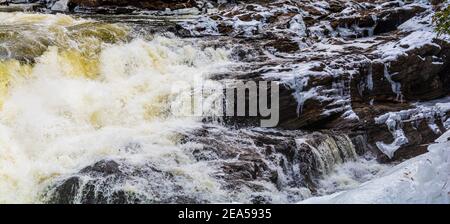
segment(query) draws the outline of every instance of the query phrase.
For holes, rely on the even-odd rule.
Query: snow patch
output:
[[[421,30],[413,32],[400,40],[396,42],[390,42],[386,44],[380,46],[373,52],[382,56],[382,61],[388,61],[392,61],[396,59],[402,55],[407,55],[407,52],[414,49],[422,47],[428,44],[440,47],[440,46],[432,42],[435,37],[436,39],[436,33],[429,31],[424,30]]]

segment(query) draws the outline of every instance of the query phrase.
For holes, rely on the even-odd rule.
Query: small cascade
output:
[[[302,144],[306,144],[311,151],[313,156],[314,163],[312,168],[316,173],[320,175],[324,175],[330,173],[334,168],[338,164],[342,164],[342,163],[355,160],[357,158],[357,154],[354,146],[350,138],[346,135],[332,135],[326,134],[321,136],[319,141],[312,142],[303,140],[304,141],[299,140],[297,141],[299,148]]]

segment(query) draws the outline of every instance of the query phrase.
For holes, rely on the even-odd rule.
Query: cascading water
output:
[[[358,163],[354,146],[347,135],[319,134],[308,135],[302,132],[250,129],[237,130],[221,126],[214,132],[196,135],[191,133],[205,128],[200,117],[176,115],[202,106],[191,100],[192,88],[173,88],[176,83],[191,84],[199,80],[205,80],[210,73],[224,71],[230,62],[228,49],[201,47],[196,41],[179,39],[172,35],[136,35],[128,25],[109,24],[87,19],[78,19],[65,15],[53,15],[18,13],[0,13],[0,203],[140,203],[265,202],[270,203],[297,202],[315,193],[330,192],[322,189],[333,182],[334,169],[345,162]],[[333,180],[316,180],[322,176],[328,176]],[[214,89],[214,82],[210,81],[206,87]]]
[[[324,175],[328,174],[334,170],[335,166],[343,163],[349,161],[353,161],[357,158],[357,154],[354,147],[352,142],[348,136],[344,135],[318,135],[320,136],[315,136],[311,139],[316,139],[316,141],[305,141],[305,139],[296,139],[297,143],[300,147],[304,145],[312,152],[312,156],[314,161],[314,165],[313,169],[320,175]]]
[[[227,51],[220,49],[201,49],[174,38],[155,36],[150,42],[138,38],[126,42],[127,29],[119,26],[102,24],[91,26],[92,21],[76,20],[64,15],[39,15],[18,13],[14,14],[0,14],[0,27],[9,29],[0,32],[4,51],[0,64],[2,110],[0,112],[0,202],[39,202],[41,193],[59,177],[73,173],[104,158],[124,158],[130,163],[158,163],[158,169],[184,176],[196,190],[208,192],[210,196],[217,186],[208,175],[209,168],[199,163],[193,164],[177,145],[177,134],[199,126],[199,120],[194,117],[174,117],[172,112],[184,108],[171,108],[171,105],[190,106],[190,102],[183,103],[183,95],[170,87],[173,83],[183,81],[190,83],[193,78],[201,78],[217,67],[227,62]],[[130,184],[129,190],[139,192],[139,183]],[[139,146],[130,151],[126,148],[133,144]],[[24,50],[24,57],[16,53]],[[21,29],[28,24],[30,29]]]

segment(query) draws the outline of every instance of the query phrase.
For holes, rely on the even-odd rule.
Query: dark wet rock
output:
[[[137,165],[130,164],[125,161],[103,160],[84,168],[74,175],[60,180],[49,188],[45,196],[48,203],[65,204],[79,203],[86,204],[125,204],[148,203],[203,203],[207,201],[191,192],[189,193],[172,173],[160,170],[151,164]],[[137,189],[131,190],[126,187],[127,183],[131,184]]]
[[[115,175],[123,175],[123,174],[120,168],[120,164],[115,161],[111,160],[107,161],[102,161],[98,162],[91,166],[89,166],[80,170],[80,173],[90,173],[96,175],[104,176]]]
[[[272,201],[270,197],[259,195],[254,196],[251,200],[251,203],[254,204],[271,204]]]
[[[73,204],[76,199],[77,193],[80,187],[80,179],[77,177],[70,177],[58,186],[58,188],[52,196],[51,203],[66,204]]]
[[[267,43],[265,47],[270,49],[270,48],[275,50],[279,52],[286,53],[293,53],[299,50],[300,49],[298,43],[288,39],[277,39]]]

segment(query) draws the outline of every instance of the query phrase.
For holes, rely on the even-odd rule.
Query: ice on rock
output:
[[[294,95],[294,97],[297,101],[297,115],[299,115],[302,113],[304,102],[305,104],[306,100],[311,98],[317,95],[315,89],[313,88],[307,91],[303,91],[304,87],[308,84],[308,77],[305,78],[295,79],[294,84],[294,86],[293,84],[295,90]]]
[[[56,11],[65,12],[63,11],[68,11],[68,6],[69,0],[60,0],[56,2],[51,8],[51,10]]]
[[[402,129],[397,129],[399,130],[396,130],[392,133],[394,137],[394,141],[392,143],[388,144],[387,144],[383,142],[376,142],[377,147],[386,155],[390,158],[392,158],[393,157],[395,152],[402,146],[408,143],[408,140],[404,133]]]
[[[416,103],[416,108],[395,112],[390,112],[375,118],[375,124],[386,124],[394,139],[392,143],[388,144],[381,142],[376,143],[377,147],[390,158],[392,158],[396,150],[397,150],[402,146],[408,143],[408,140],[405,135],[402,129],[401,125],[403,121],[414,121],[418,122],[425,120],[428,126],[434,133],[439,134],[443,133],[435,122],[435,118],[440,118],[444,124],[444,128],[448,130],[450,127],[450,120],[447,116],[447,114],[450,110],[450,103],[448,102],[448,98],[444,98],[438,100],[427,103]]]
[[[373,85],[374,87],[373,80],[373,70],[372,65],[369,66],[368,75],[366,81],[366,86],[371,92],[373,89]]]
[[[259,21],[254,20],[250,21],[242,21],[237,18],[236,17],[234,23],[233,21],[233,26],[234,30],[238,31],[238,32],[242,33],[243,36],[247,37],[251,37],[257,33],[258,31],[262,29],[263,24]]]
[[[399,114],[394,112],[390,112],[374,119],[377,124],[383,124],[383,123],[387,125],[388,129],[394,137],[394,141],[392,143],[388,144],[387,144],[383,142],[376,142],[376,144],[380,151],[381,151],[390,158],[392,158],[393,157],[395,152],[402,146],[408,143],[408,140],[403,131],[401,126],[402,118]]]
[[[312,71],[312,68],[320,66],[320,63],[314,62],[309,62],[307,63],[295,65],[292,67],[292,71],[279,71],[277,70],[283,68],[279,66],[275,67],[271,67],[277,72],[268,72],[263,74],[263,78],[268,79],[275,78],[280,79],[280,82],[283,83],[295,92],[292,93],[297,102],[297,114],[299,117],[302,112],[304,103],[309,99],[316,99],[320,101],[324,100],[328,100],[328,97],[318,94],[319,89],[317,87],[307,88],[310,76],[319,76],[324,74],[321,72]],[[267,69],[266,67],[263,69]],[[307,74],[309,75],[302,75]]]
[[[350,109],[345,112],[342,116],[343,117],[349,120],[360,120],[359,116],[353,111],[354,110],[350,108]]]
[[[388,66],[386,63],[384,66],[384,76],[391,85],[392,90],[396,95],[396,100],[402,102],[403,100],[403,96],[401,92],[401,84],[392,80],[392,76],[395,74],[390,74],[388,70]]]
[[[370,91],[372,91],[374,86],[373,79],[373,72],[372,63],[370,63],[368,67],[368,70],[366,80],[365,78],[364,82],[360,82],[358,85],[358,89],[360,97],[361,96],[363,96],[363,91],[366,89]]]
[[[301,37],[307,36],[306,35],[306,26],[303,20],[303,19],[302,15],[298,14],[299,15],[294,16],[289,23],[289,29],[296,34]]]

